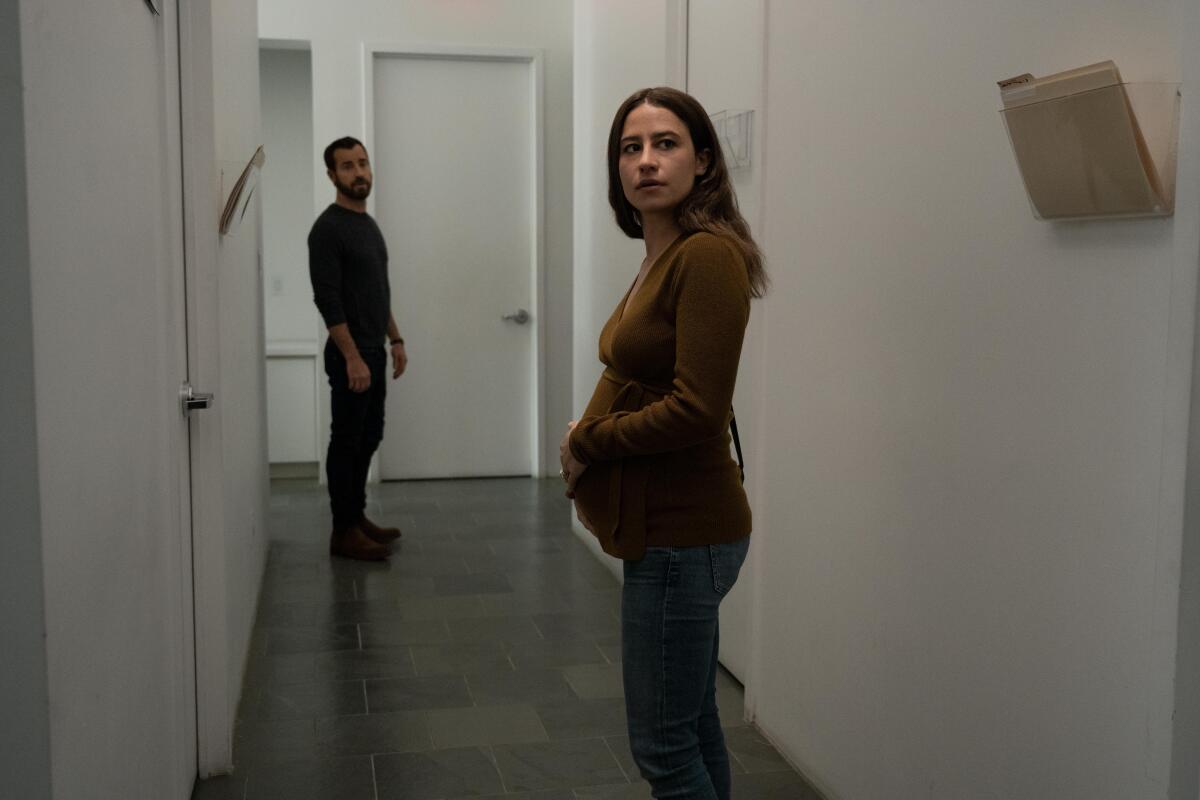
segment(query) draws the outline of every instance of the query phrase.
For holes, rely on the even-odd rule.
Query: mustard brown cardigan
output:
[[[606,368],[582,417],[568,440],[573,456],[588,467],[577,483],[575,501],[608,554],[627,560],[642,559],[646,546],[695,546],[737,541],[751,532],[751,513],[730,448],[731,404],[744,334],[750,314],[750,289],[744,260],[733,240],[702,232],[679,237],[655,260],[632,301],[627,293],[603,328],[599,342],[599,358]]]

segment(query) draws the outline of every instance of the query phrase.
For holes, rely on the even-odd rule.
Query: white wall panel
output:
[[[689,0],[688,9],[687,89],[712,115],[722,111],[753,111],[749,165],[730,171],[740,210],[760,244],[762,231],[760,209],[763,162],[761,146],[764,115],[762,97],[764,60],[761,48],[764,41],[765,1],[730,3],[721,0]],[[721,662],[747,686],[747,704],[753,709],[755,688],[752,673],[759,563],[764,551],[767,532],[763,530],[762,470],[765,442],[761,411],[765,393],[762,336],[764,304],[758,300],[752,304],[751,321],[746,334],[733,404],[746,459],[746,486],[755,519],[751,550],[737,583],[721,605]]]
[[[1184,474],[1197,258],[1196,102],[1187,92],[1179,204],[1174,220],[1051,225],[1032,219],[998,115],[994,80],[1028,70],[1042,74],[1113,57],[1128,80],[1196,81],[1195,62],[1181,74],[1182,54],[1200,38],[1196,17],[1177,2],[1072,1],[979,7],[947,2],[908,6],[837,2],[768,3],[765,233],[776,285],[767,302],[766,515],[770,544],[764,566],[759,721],[806,770],[841,798],[1167,798],[1174,708],[1192,701],[1174,693]]]
[[[255,201],[236,235],[221,238],[217,252],[219,277],[220,387],[225,545],[229,651],[228,661],[231,711],[236,710],[266,554],[265,510],[268,484],[261,227],[261,205]],[[212,0],[213,42],[213,86],[215,153],[223,191],[227,191],[263,139],[260,112],[257,19],[256,3],[239,0]]]
[[[25,123],[18,2],[0,2],[0,149],[11,158],[7,190],[0,197],[0,251],[5,253],[4,268],[0,271],[0,374],[5,375],[0,399],[0,507],[5,515],[6,553],[0,564],[0,672],[0,707],[7,709],[7,718],[22,723],[0,726],[0,770],[7,791],[18,797],[45,800],[51,795],[51,775],[41,517],[38,479],[37,420],[34,381],[34,347],[26,179]]]
[[[309,463],[318,461],[317,433],[314,424],[316,414],[316,397],[314,387],[316,379],[316,359],[312,357],[267,357],[266,380],[268,403],[268,425],[269,459],[271,463]]]
[[[1200,325],[1193,330],[1190,412],[1182,552],[1178,555],[1180,576],[1175,667],[1175,694],[1173,706],[1173,734],[1169,798],[1173,800],[1189,800],[1200,796],[1200,421]],[[1200,48],[1188,45],[1200,38],[1200,4],[1185,5],[1179,24],[1183,44],[1181,61],[1188,104],[1181,135],[1188,144],[1182,167],[1186,178],[1177,189],[1195,198],[1200,192],[1200,167],[1196,163],[1200,154],[1195,142],[1200,133],[1200,114],[1193,96],[1200,70]],[[1178,314],[1188,315],[1186,294],[1180,291]],[[1179,259],[1187,259],[1188,239],[1182,238],[1179,243]]]

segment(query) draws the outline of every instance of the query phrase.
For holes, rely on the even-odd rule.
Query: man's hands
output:
[[[362,358],[356,354],[355,357],[346,361],[346,365],[349,388],[352,392],[359,393],[365,392],[369,388],[371,381],[370,369]]]
[[[567,429],[560,444],[560,459],[562,476],[566,482],[566,497],[573,499],[575,487],[580,477],[588,466],[580,462],[574,457],[569,448],[569,442],[570,434],[577,425],[577,421],[573,420],[568,423]],[[581,522],[587,523],[581,518]]]
[[[361,356],[356,354],[351,358],[346,360],[347,375],[349,387],[352,392],[359,393],[367,391],[371,384],[371,375],[370,370]],[[393,379],[398,378],[406,369],[408,361],[404,345],[398,343],[390,347],[393,370]]]
[[[401,341],[392,345],[390,349],[393,367],[393,379],[396,379],[405,372],[408,361],[404,345]]]
[[[397,379],[406,369],[408,361],[403,339],[400,334],[394,315],[389,312],[387,327],[387,334],[388,340],[391,344],[390,348],[393,370],[393,380]]]
[[[371,381],[370,369],[363,359],[350,333],[347,322],[328,327],[330,337],[340,352],[346,364],[346,372],[350,391],[357,393],[363,393],[370,387]]]

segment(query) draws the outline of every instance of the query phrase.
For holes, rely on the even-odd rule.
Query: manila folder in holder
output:
[[[1110,61],[1038,79],[1027,75],[1001,82],[1001,93],[1005,108],[1003,112],[1018,165],[1032,203],[1039,216],[1046,219],[1109,215],[1151,214],[1163,206],[1162,192],[1154,165],[1115,64]]]

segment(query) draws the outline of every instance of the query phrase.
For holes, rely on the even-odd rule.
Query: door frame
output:
[[[177,638],[176,662],[173,666],[177,702],[182,713],[176,720],[174,755],[179,760],[172,772],[191,787],[197,767],[198,734],[197,715],[195,643],[195,612],[192,579],[193,571],[190,434],[190,425],[180,408],[173,444],[178,466],[177,507],[177,530],[178,582],[172,589],[170,600],[178,605],[179,625],[173,633]],[[170,261],[163,266],[171,300],[171,315],[182,313],[184,319],[172,321],[170,339],[172,364],[186,380],[188,376],[187,288],[185,242],[183,159],[183,122],[181,116],[181,48],[178,18],[181,12],[179,0],[170,0],[159,7],[160,23],[163,27],[165,70],[164,88],[167,218]]]
[[[232,730],[235,686],[231,686],[228,641],[223,471],[220,369],[217,188],[213,170],[216,160],[212,34],[212,0],[180,0],[179,5],[179,71],[184,251],[186,286],[188,378],[197,391],[215,393],[216,405],[189,421],[191,477],[191,537],[187,545],[192,557],[191,584],[194,614],[197,758],[200,778],[229,772],[232,767]]]
[[[363,70],[362,99],[364,140],[369,150],[373,147],[375,127],[374,114],[374,61],[377,56],[456,60],[499,61],[530,64],[532,119],[533,217],[531,279],[531,302],[534,338],[531,393],[534,400],[531,409],[530,476],[542,476],[546,468],[541,451],[542,442],[551,441],[552,432],[543,410],[547,409],[545,301],[546,294],[545,241],[544,66],[544,51],[537,49],[467,46],[368,42],[363,44]],[[378,476],[378,455],[371,472]],[[374,212],[374,197],[368,200],[369,209]]]

